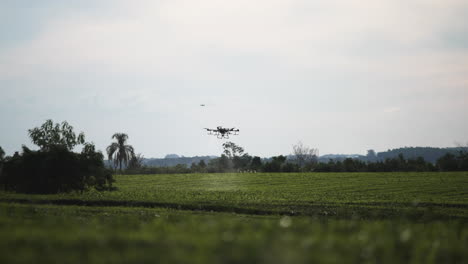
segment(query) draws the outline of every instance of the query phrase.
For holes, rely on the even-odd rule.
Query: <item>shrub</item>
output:
[[[76,136],[71,125],[65,121],[60,124],[54,124],[52,120],[47,120],[41,127],[37,127],[29,130],[29,134],[33,142],[41,148],[37,151],[33,151],[24,146],[21,155],[17,152],[11,157],[7,157],[3,163],[3,167],[0,173],[0,187],[6,190],[27,193],[42,193],[47,194],[52,193],[76,191],[83,191],[91,187],[94,187],[99,190],[110,190],[114,181],[110,170],[105,168],[103,160],[103,156],[101,152],[96,152],[94,145],[90,143],[85,143],[83,132]],[[83,143],[83,148],[81,153],[71,152],[75,146]]]
[[[26,193],[40,193],[45,194],[75,191],[82,191],[86,190],[90,187],[94,187],[99,190],[107,190],[112,189],[113,178],[111,172],[104,167],[103,158],[102,154],[94,151],[94,147],[85,147],[82,153],[75,153],[61,147],[53,147],[46,151],[41,150],[37,151],[32,151],[23,146],[23,153],[15,155],[7,159],[4,165],[2,173],[0,177],[0,184],[5,190]]]

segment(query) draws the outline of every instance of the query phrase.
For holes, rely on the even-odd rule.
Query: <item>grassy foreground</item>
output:
[[[117,176],[117,191],[103,193],[93,192],[52,195],[32,195],[0,193],[0,263],[7,263],[130,263],[309,263],[313,262],[330,263],[468,263],[468,231],[468,172],[455,173],[392,173],[268,174],[226,174]]]

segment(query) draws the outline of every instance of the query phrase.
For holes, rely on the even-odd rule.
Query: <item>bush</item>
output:
[[[4,190],[26,193],[37,193],[46,194],[75,191],[84,191],[91,187],[94,187],[99,190],[110,190],[114,181],[110,170],[106,169],[103,162],[103,156],[100,152],[96,152],[93,145],[88,144],[84,148],[82,153],[74,153],[65,148],[58,146],[53,147],[46,150],[33,151],[23,146],[23,153],[15,155],[6,159],[0,179],[0,185]]]

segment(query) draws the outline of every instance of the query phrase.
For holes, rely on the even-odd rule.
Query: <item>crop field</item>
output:
[[[116,175],[116,191],[102,192],[93,191],[53,195],[30,195],[0,192],[0,263],[223,263],[468,263],[468,172],[440,173],[422,173],[383,173],[211,174],[161,175]]]

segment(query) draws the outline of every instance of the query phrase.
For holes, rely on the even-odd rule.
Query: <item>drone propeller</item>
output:
[[[206,131],[207,129],[208,135],[212,135],[213,130],[208,128],[204,128]]]

